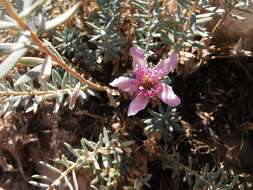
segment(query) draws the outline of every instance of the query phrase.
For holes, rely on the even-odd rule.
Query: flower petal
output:
[[[178,61],[178,57],[177,53],[176,53],[173,51],[171,51],[168,58],[163,60],[160,60],[158,64],[155,66],[155,70],[157,70],[160,75],[160,77],[164,77],[166,75],[170,72],[173,72],[175,69]]]
[[[137,66],[145,68],[147,67],[147,62],[144,51],[139,47],[134,47],[130,48],[130,53],[133,58],[133,64],[134,70],[136,66]]]
[[[137,86],[137,85],[135,81],[137,80],[128,77],[120,76],[120,77],[113,80],[110,84],[111,86],[119,88],[121,90],[125,91],[132,92],[136,91],[138,87]]]
[[[149,96],[145,96],[139,95],[135,97],[130,104],[129,108],[128,109],[128,116],[134,115],[138,112],[143,109],[147,106],[150,99],[150,97]]]
[[[159,98],[165,103],[169,105],[174,107],[179,105],[181,102],[180,98],[175,94],[171,86],[168,85],[164,83],[161,83],[162,89],[161,94],[160,92]]]

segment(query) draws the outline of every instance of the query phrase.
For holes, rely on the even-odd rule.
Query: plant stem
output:
[[[53,190],[54,187],[60,184],[61,180],[65,177],[71,172],[77,168],[77,166],[78,168],[80,164],[81,163],[77,162],[75,163],[68,168],[63,172],[62,173],[59,177],[55,180],[54,181],[47,189],[48,190]],[[96,155],[97,154],[97,150],[96,150],[92,152],[87,152],[87,153],[82,155],[81,158],[78,158],[85,161],[86,160],[89,158],[90,158]]]
[[[57,93],[55,92],[60,92],[61,94],[65,94],[69,92],[69,91],[73,91],[75,89],[73,88],[69,88],[67,89],[61,89],[53,91],[52,90],[48,91],[39,91],[35,90],[29,91],[14,91],[10,90],[4,91],[0,91],[0,96],[34,96],[51,95]],[[81,90],[86,91],[88,87],[86,86],[85,86],[80,89]]]
[[[0,0],[0,4],[4,7],[7,13],[16,21],[20,28],[26,31],[29,31],[31,35],[31,38],[32,42],[38,46],[40,50],[49,56],[51,56],[52,60],[58,63],[58,65],[64,69],[79,80],[82,84],[87,84],[89,88],[99,91],[104,91],[108,94],[112,95],[113,91],[113,90],[106,86],[101,86],[100,84],[94,83],[84,78],[83,75],[77,72],[76,71],[76,70],[67,65],[64,61],[57,56],[51,52],[39,38],[36,34],[36,33],[32,31],[24,20],[19,16],[14,8],[8,0]],[[81,2],[78,3],[81,5]]]
[[[219,19],[219,20],[214,27],[212,31],[212,34],[216,34],[215,33],[219,28],[224,21],[229,15],[231,11],[235,8],[236,4],[240,1],[235,1],[231,6],[226,12],[223,17]]]
[[[201,175],[196,171],[195,171],[189,167],[172,158],[169,158],[170,163],[172,163],[176,165],[177,165],[178,168],[185,171],[186,172],[191,173],[189,174],[193,175],[204,183],[209,187],[210,185],[209,181],[207,180]]]

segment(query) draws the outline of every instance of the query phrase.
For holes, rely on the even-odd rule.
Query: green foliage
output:
[[[50,188],[62,187],[67,187],[70,189],[77,189],[76,187],[78,183],[77,179],[72,175],[79,170],[83,170],[93,178],[90,184],[90,188],[95,190],[100,189],[117,189],[119,180],[121,176],[120,166],[122,158],[122,151],[116,135],[109,136],[108,132],[104,127],[103,134],[100,134],[98,142],[93,142],[86,139],[85,138],[81,139],[81,148],[72,148],[69,144],[65,143],[66,148],[72,153],[75,158],[71,160],[64,155],[61,156],[61,158],[56,160],[56,163],[61,165],[65,167],[65,171],[62,171],[49,164],[42,163],[44,166],[53,172],[58,174],[59,177],[55,180],[49,178],[45,176],[37,175],[32,176],[35,179],[40,179],[44,181],[42,182],[30,181],[31,184],[39,187]],[[52,182],[49,184],[45,182],[51,181]]]
[[[7,54],[8,55],[5,60],[1,63],[0,67],[1,89],[0,94],[6,96],[4,108],[1,112],[6,116],[10,115],[19,105],[25,106],[26,113],[30,111],[36,112],[39,104],[47,99],[56,98],[56,102],[54,111],[58,111],[60,105],[64,99],[63,97],[69,93],[70,97],[74,87],[78,82],[75,78],[69,75],[66,71],[62,76],[58,73],[59,69],[53,69],[50,81],[42,84],[40,80],[40,75],[42,75],[43,69],[47,58],[29,57],[24,57],[26,53],[35,50],[40,50],[36,45],[31,42],[31,31],[25,31],[20,33],[18,32],[14,39],[18,38],[17,43],[1,43],[0,45],[2,54]],[[26,20],[29,24],[30,27],[36,31],[38,35],[55,28],[67,20],[77,11],[81,4],[79,2],[64,13],[53,19],[42,18],[40,14],[46,7],[45,1],[41,0],[33,4],[32,1],[17,1],[15,5],[18,10],[19,17]],[[20,30],[18,24],[12,20],[6,19],[8,17],[4,17],[0,22],[0,30],[11,29]],[[9,81],[2,78],[7,76],[10,72],[18,63],[22,63],[28,66],[28,71],[24,75],[20,75],[18,70],[14,68],[14,73]],[[63,59],[50,42],[44,40],[45,45],[47,48],[61,59]],[[86,92],[90,91],[87,86],[81,86],[80,94],[85,100],[87,97]],[[51,68],[49,68],[49,72],[47,77],[50,77],[51,73]],[[38,85],[37,79],[39,79],[40,85]],[[32,104],[28,101],[32,99]],[[58,64],[54,63],[55,67]]]
[[[0,85],[0,89],[6,96],[4,108],[2,112],[6,117],[10,115],[17,108],[21,105],[23,106],[26,112],[36,112],[39,106],[44,100],[51,99],[55,99],[55,103],[54,112],[58,112],[61,105],[68,105],[73,92],[76,86],[79,82],[77,79],[70,75],[66,72],[62,75],[63,71],[60,69],[53,69],[52,74],[48,82],[47,82],[39,88],[35,88],[37,82],[32,80],[39,77],[40,73],[40,65],[38,65],[39,69],[36,70],[32,69],[27,72],[22,77],[16,69],[14,73],[13,81],[3,81]],[[87,100],[89,96],[94,96],[97,94],[86,86],[88,85],[81,85],[79,89],[79,99],[82,104]]]
[[[163,166],[165,170],[165,168],[172,169],[174,178],[178,177],[182,174],[179,173],[182,171],[184,172],[184,181],[188,183],[190,189],[194,190],[203,189],[211,190],[215,189],[226,190],[230,190],[235,189],[242,190],[245,188],[244,187],[241,183],[238,175],[232,170],[225,170],[222,166],[216,169],[216,168],[211,169],[208,164],[207,164],[202,168],[198,171],[194,170],[193,167],[194,167],[193,162],[191,157],[189,157],[189,165],[187,166],[179,162],[178,159],[170,155],[169,156],[165,156],[163,160]]]
[[[86,23],[91,27],[92,31],[89,35],[90,39],[89,42],[93,43],[97,48],[96,53],[96,59],[98,63],[102,63],[101,58],[105,62],[112,61],[112,59],[119,59],[119,55],[121,52],[121,48],[123,44],[122,41],[120,31],[120,27],[121,5],[121,0],[113,0],[109,1],[105,0],[97,0],[96,2],[98,6],[98,11],[92,13],[87,19]]]
[[[167,145],[171,144],[173,141],[174,132],[180,130],[180,127],[177,122],[177,117],[176,110],[175,108],[167,107],[165,111],[160,103],[159,108],[159,112],[156,112],[150,109],[147,111],[149,112],[151,117],[144,120],[144,122],[146,125],[147,126],[143,129],[146,131],[149,132],[161,132],[162,136],[163,139],[166,144]]]
[[[214,7],[209,6],[208,4],[204,3],[197,5],[211,13],[197,14],[194,11],[194,7],[196,7],[198,1],[178,1],[178,6],[177,11],[174,12],[173,10],[165,9],[161,1],[152,1],[146,0],[142,1],[136,0],[131,2],[133,6],[137,7],[138,12],[134,16],[137,22],[136,26],[136,30],[138,39],[137,44],[148,51],[152,51],[157,48],[165,46],[173,46],[179,50],[189,47],[206,48],[200,41],[195,40],[196,36],[206,37],[210,35],[206,30],[206,28],[201,26],[206,22],[211,20],[216,16],[222,13],[223,11]]]
[[[21,18],[25,18],[30,22],[30,26],[35,27],[35,28],[41,30],[38,32],[43,32],[51,30],[55,28],[66,21],[67,20],[77,11],[81,4],[82,3],[78,3],[72,7],[67,11],[61,15],[57,17],[50,20],[46,18],[40,18],[41,12],[45,9],[47,4],[45,2],[48,0],[40,0],[32,5],[33,2],[30,0],[27,1],[23,1],[24,2],[23,4],[21,0],[16,4],[20,12],[18,13]],[[19,30],[19,27],[17,23],[12,20],[13,21],[11,21],[5,17],[0,22],[0,30],[8,29],[12,29]]]
[[[73,63],[79,63],[77,64],[82,65],[88,70],[100,70],[101,72],[101,64],[97,64],[96,61],[96,52],[89,48],[87,42],[87,37],[84,36],[81,31],[75,28],[65,28],[63,32],[57,32],[56,31],[57,35],[53,37],[56,41],[57,46],[56,44],[55,48],[59,51],[59,53]]]

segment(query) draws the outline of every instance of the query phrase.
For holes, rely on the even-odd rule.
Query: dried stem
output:
[[[80,116],[84,115],[89,117],[103,121],[107,120],[105,119],[107,118],[103,117],[87,112],[89,111],[85,111],[81,110],[83,111],[78,111],[74,113],[75,115]]]
[[[80,162],[77,162],[75,163],[68,168],[63,172],[62,173],[59,177],[55,180],[54,181],[47,189],[48,190],[53,190],[54,187],[60,184],[61,181],[71,172],[80,166]],[[83,154],[79,159],[81,160],[85,160],[84,161],[90,158],[91,158],[97,154],[97,150],[94,150],[96,151],[85,153],[87,154]]]
[[[61,59],[50,51],[34,32],[30,29],[26,22],[19,16],[14,8],[8,0],[0,0],[0,4],[3,5],[3,6],[8,14],[16,21],[20,28],[31,33],[31,38],[32,42],[38,46],[40,50],[49,56],[51,56],[52,60],[58,63],[58,65],[64,69],[79,80],[82,84],[87,84],[89,88],[94,89],[98,91],[103,91],[107,92],[107,94],[111,96],[114,91],[106,86],[101,86],[100,84],[94,83],[84,78],[82,74],[80,74],[74,69],[69,66]],[[81,4],[81,2],[78,3]]]
[[[73,88],[69,88],[65,89],[61,89],[53,91],[49,90],[50,91],[39,91],[35,90],[29,91],[11,91],[13,90],[0,91],[0,96],[37,96],[48,95],[52,95],[56,93],[56,92],[65,93],[65,94],[69,92],[69,91],[73,91],[75,89]],[[88,88],[88,86],[84,86],[84,87],[79,90],[81,90],[86,91]]]
[[[235,8],[236,4],[240,1],[235,1],[231,6],[226,12],[223,16],[223,17],[219,19],[219,20],[214,27],[212,31],[212,34],[215,34],[218,29],[219,29],[221,25],[229,15],[231,11]]]
[[[207,185],[209,186],[207,187],[211,186],[209,181],[204,178],[204,177],[194,170],[193,170],[189,167],[181,163],[175,159],[173,158],[169,158],[169,161],[174,164],[179,168],[177,169],[183,170],[187,173],[189,173],[197,178]]]

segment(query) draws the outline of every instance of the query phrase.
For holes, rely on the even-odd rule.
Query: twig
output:
[[[60,184],[60,183],[63,179],[65,177],[71,172],[80,166],[80,162],[77,162],[75,163],[68,168],[63,172],[61,174],[58,178],[54,180],[54,182],[50,185],[49,186],[47,189],[48,190],[53,190],[54,187]],[[93,152],[89,152],[82,155],[79,159],[80,160],[84,161],[90,158],[91,158],[96,155],[98,150],[94,150]]]
[[[214,34],[218,29],[224,21],[228,16],[233,9],[234,9],[236,5],[239,1],[235,1],[231,6],[226,12],[223,17],[219,19],[219,20],[214,27],[212,31],[212,34]]]
[[[95,119],[101,120],[104,121],[107,119],[105,118],[100,116],[90,113],[87,111],[78,111],[74,113],[75,115],[79,116],[83,115],[94,118]]]
[[[41,51],[45,53],[49,56],[51,56],[52,60],[58,63],[58,65],[64,69],[79,80],[82,84],[86,84],[91,88],[98,91],[104,91],[106,92],[108,96],[112,96],[113,93],[117,93],[118,92],[106,86],[101,86],[100,84],[94,83],[84,78],[82,74],[80,74],[74,69],[69,66],[61,59],[50,51],[34,32],[30,29],[26,22],[19,16],[14,8],[8,0],[0,0],[0,4],[3,5],[3,6],[8,14],[15,20],[21,29],[28,31],[31,33],[31,38],[32,42],[38,46]],[[78,3],[81,5],[81,2]]]
[[[211,186],[209,181],[207,180],[201,175],[196,171],[187,166],[172,158],[169,158],[170,162],[176,165],[179,169],[184,170],[187,174],[187,172],[193,175],[204,183],[209,186]]]
[[[29,91],[14,91],[12,90],[0,91],[0,96],[34,96],[32,95],[37,96],[47,95],[56,94],[56,92],[65,93],[65,94],[69,92],[69,91],[73,91],[75,89],[73,88],[69,88],[65,89],[61,89],[53,91],[52,90],[46,91],[39,91],[35,90]],[[88,87],[86,86],[84,86],[84,87],[79,90],[81,90],[86,91]]]

